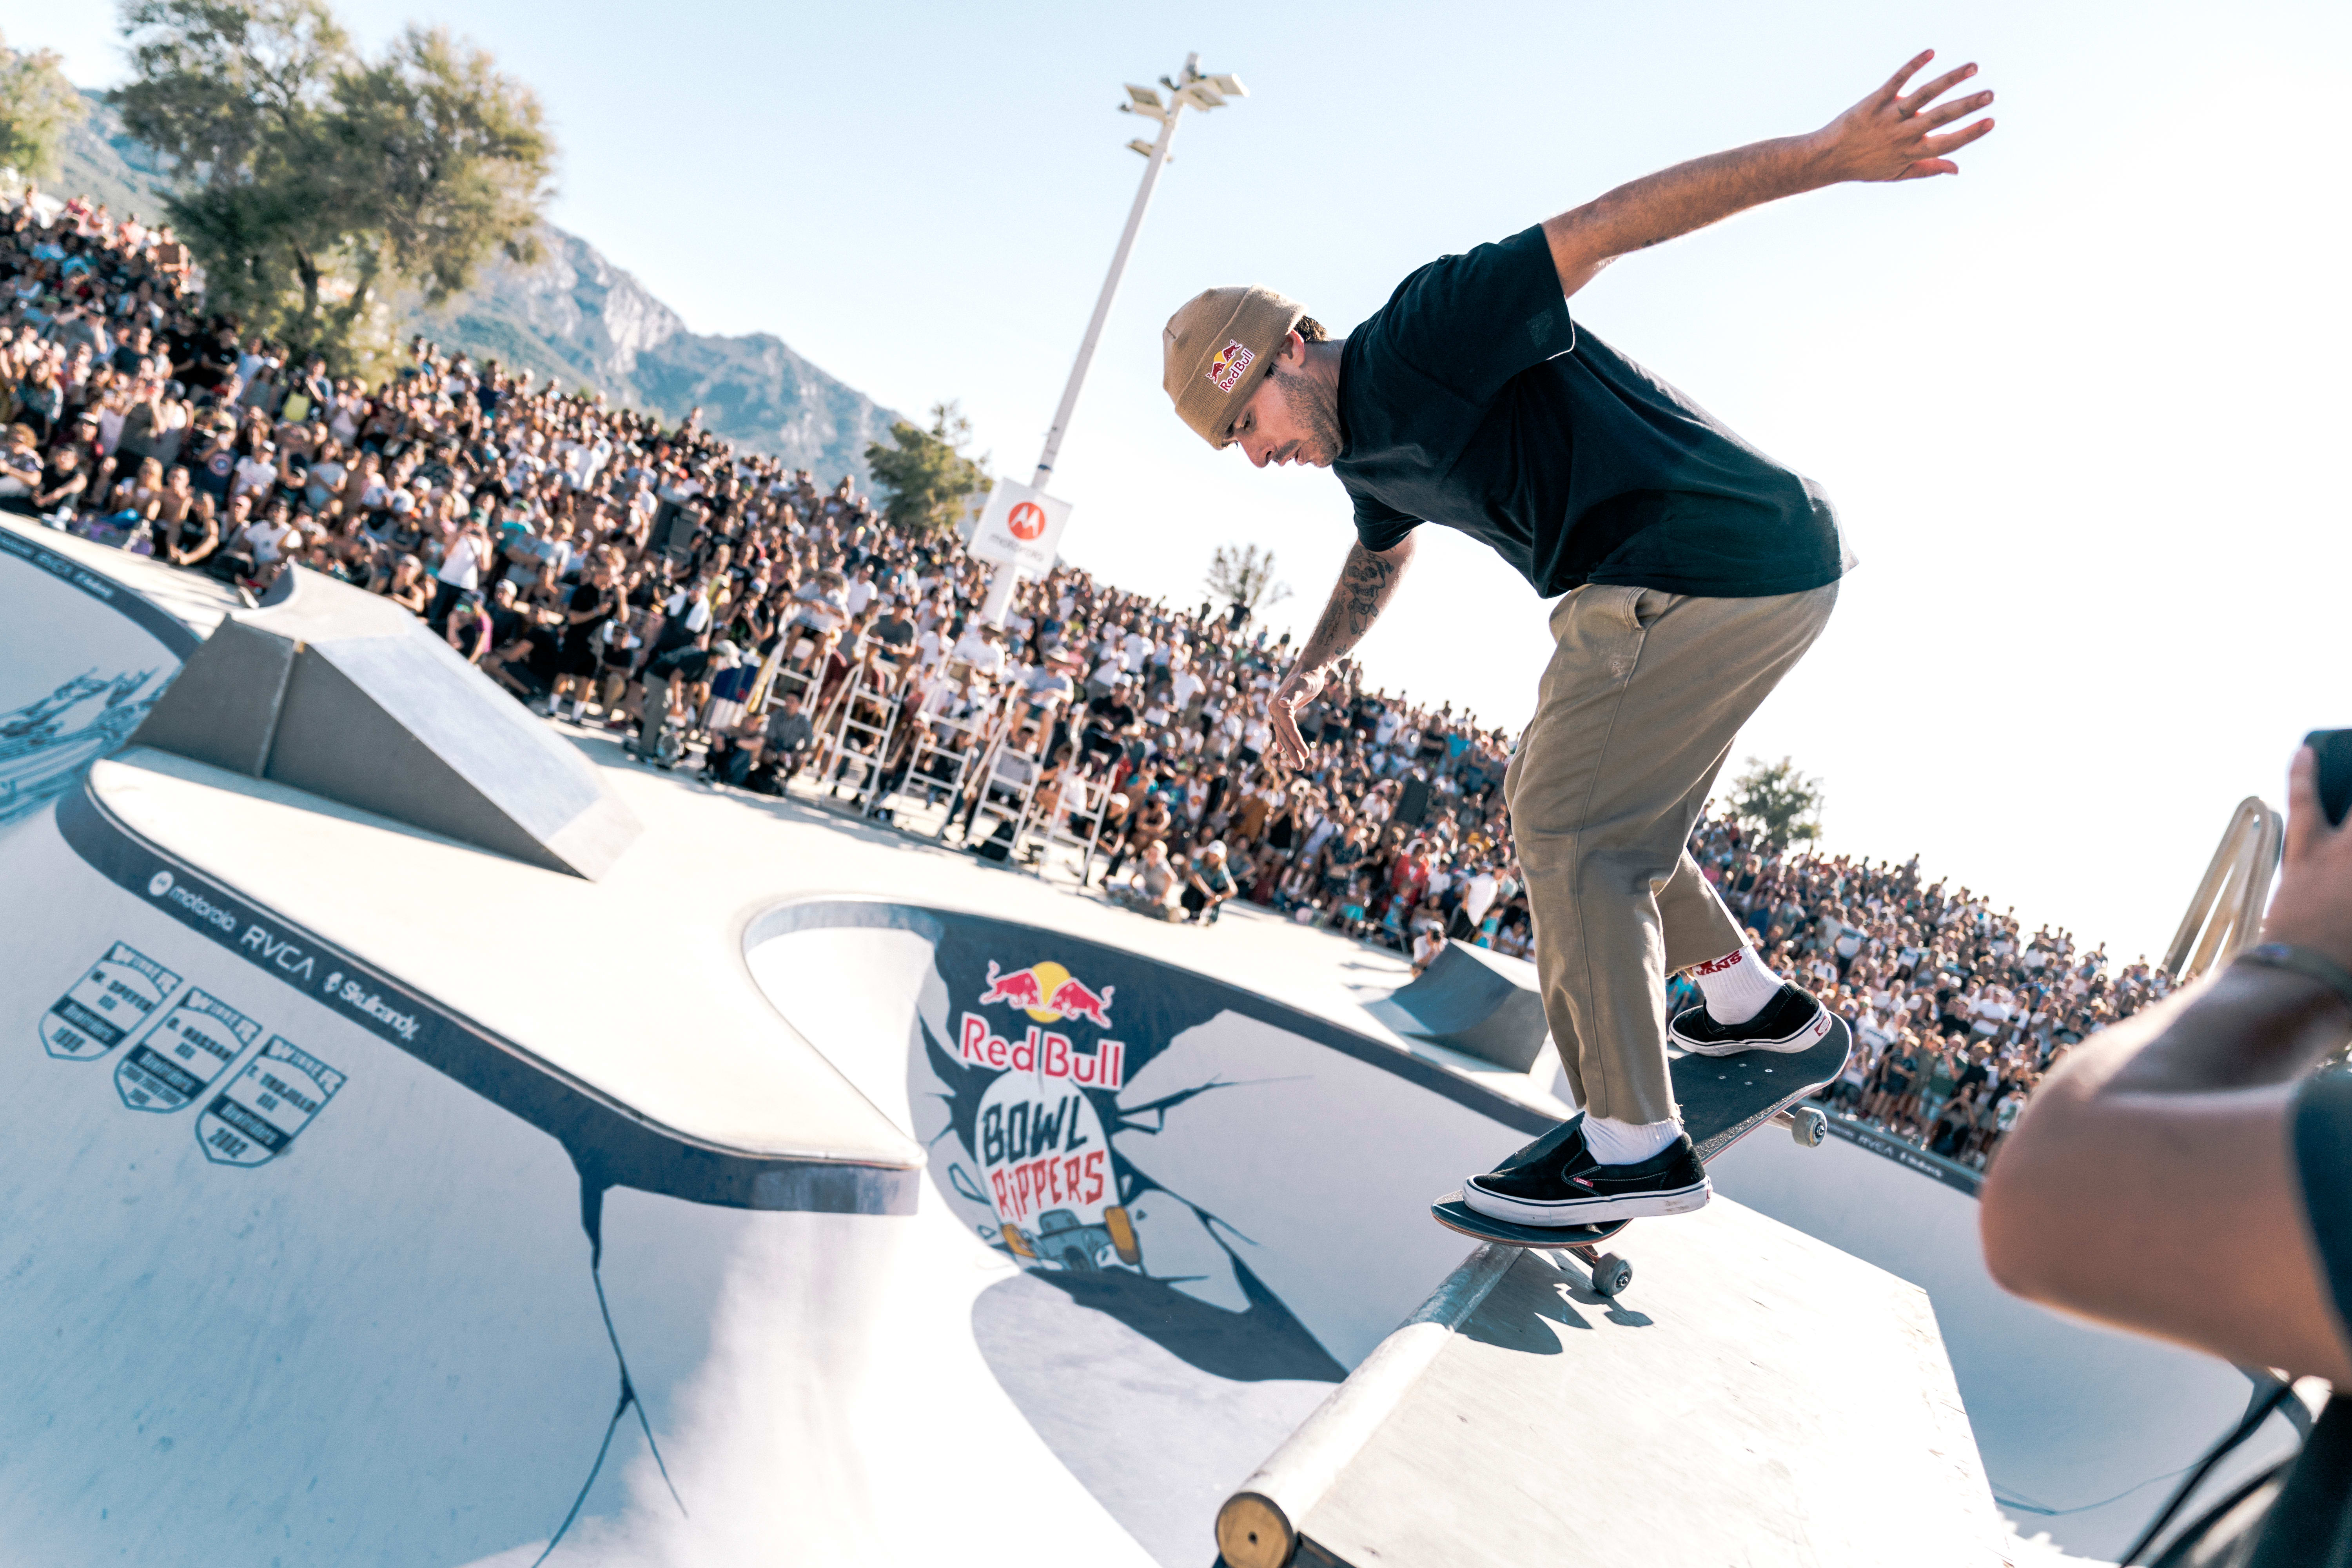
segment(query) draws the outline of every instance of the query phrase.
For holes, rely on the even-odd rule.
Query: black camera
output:
[[[2305,744],[2314,749],[2317,763],[2317,784],[2322,807],[2331,826],[2340,826],[2352,802],[2352,728],[2312,731],[2305,737]]]

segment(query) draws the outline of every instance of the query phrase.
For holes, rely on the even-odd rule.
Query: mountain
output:
[[[412,325],[445,346],[460,346],[571,387],[585,383],[617,402],[677,417],[700,405],[705,427],[743,447],[813,469],[824,482],[851,472],[863,489],[869,479],[862,452],[901,417],[821,371],[772,335],[721,336],[690,332],[677,314],[583,239],[549,225],[541,233],[543,259],[527,269],[499,258],[485,269],[473,289],[434,311],[417,312]]]
[[[159,216],[168,179],[155,154],[124,132],[119,117],[98,92],[82,89],[87,113],[82,122],[68,132],[62,150],[60,176],[48,184],[49,194],[68,196],[83,194],[105,204],[112,215],[136,214],[152,222]]]
[[[901,416],[820,370],[773,335],[723,336],[691,332],[675,311],[579,236],[545,225],[540,234],[542,260],[526,268],[499,258],[485,268],[472,289],[432,310],[414,310],[406,325],[445,346],[490,357],[569,388],[585,384],[621,405],[653,411],[674,422],[700,405],[705,427],[741,447],[813,469],[823,483],[850,473],[862,489],[871,481],[862,453]],[[114,212],[157,216],[169,178],[153,153],[130,137],[100,94],[85,90],[89,116],[68,137],[54,194],[91,195]]]

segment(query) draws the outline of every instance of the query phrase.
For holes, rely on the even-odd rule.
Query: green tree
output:
[[[62,72],[59,55],[50,50],[17,51],[0,42],[0,165],[15,169],[21,176],[37,181],[52,177],[57,171],[64,134],[82,120],[86,109],[81,96]]]
[[[893,447],[871,443],[864,453],[875,482],[885,497],[885,516],[892,525],[914,534],[954,531],[971,496],[988,489],[992,482],[985,457],[975,460],[962,455],[972,437],[970,423],[954,401],[935,405],[930,411],[933,421],[928,432],[902,420],[892,425]]]
[[[113,95],[128,130],[172,163],[178,187],[167,200],[167,214],[206,269],[209,300],[301,353],[322,353],[338,369],[359,368],[391,347],[391,299],[410,290],[435,305],[465,288],[495,252],[526,263],[537,257],[536,222],[549,193],[553,148],[533,93],[497,70],[491,58],[437,31],[409,28],[373,62],[361,58],[322,0],[125,0],[121,18],[135,78]]]
[[[1748,758],[1746,771],[1734,780],[1727,808],[1734,820],[1774,851],[1819,839],[1822,830],[1820,817],[1825,798],[1820,780],[1801,773],[1786,755],[1777,763],[1768,764],[1756,758]]]
[[[1292,591],[1288,584],[1274,580],[1275,553],[1255,544],[1217,546],[1204,581],[1212,593],[1254,615],[1263,605],[1269,605],[1290,596]]]

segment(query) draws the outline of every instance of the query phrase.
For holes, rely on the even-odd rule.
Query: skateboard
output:
[[[1827,1137],[1828,1119],[1820,1109],[1797,1103],[1840,1077],[1853,1046],[1850,1029],[1835,1014],[1824,1014],[1827,1028],[1817,1042],[1801,1053],[1754,1051],[1721,1058],[1694,1055],[1668,1047],[1670,1077],[1686,1131],[1704,1163],[1766,1123],[1785,1127],[1799,1144],[1817,1148]],[[1569,1251],[1586,1264],[1598,1294],[1613,1299],[1631,1283],[1631,1263],[1613,1253],[1600,1252],[1599,1246],[1633,1223],[1629,1219],[1588,1226],[1538,1227],[1495,1219],[1468,1209],[1458,1188],[1433,1202],[1431,1214],[1442,1226],[1478,1239],[1505,1245]],[[1538,1157],[1576,1135],[1581,1112],[1500,1162],[1505,1165]]]

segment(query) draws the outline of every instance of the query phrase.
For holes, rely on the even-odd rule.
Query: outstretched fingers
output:
[[[1938,106],[1916,115],[1914,123],[1921,132],[1930,131],[1987,107],[1993,101],[1994,94],[1987,90]]]
[[[1902,94],[1905,84],[1934,58],[1935,52],[1932,48],[1923,51],[1909,61],[1884,84],[1876,96],[1883,102],[1895,101]]]
[[[1989,133],[1996,122],[1992,119],[1987,118],[1951,133],[1926,138],[1923,146],[1930,158],[1940,159]]]
[[[1278,699],[1268,704],[1277,752],[1282,760],[1293,766],[1303,765],[1306,758],[1306,746],[1296,723],[1294,703]]]
[[[1918,113],[1923,108],[1952,87],[1974,75],[1979,68],[1973,61],[1948,72],[1926,84],[1912,93],[1898,98],[1898,108],[1906,118]]]

